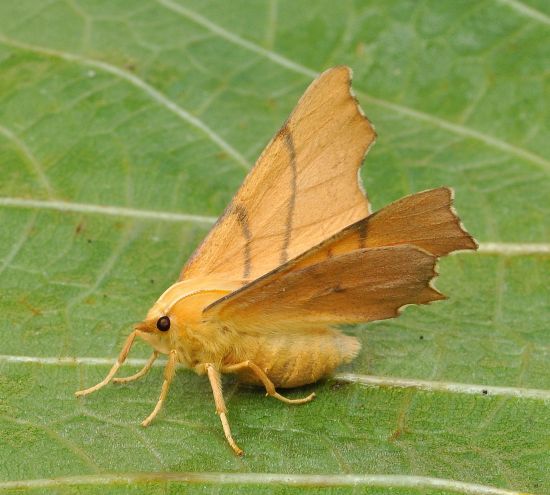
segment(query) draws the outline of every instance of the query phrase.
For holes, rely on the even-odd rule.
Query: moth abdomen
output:
[[[331,374],[340,364],[349,362],[356,356],[360,348],[360,342],[354,337],[346,335],[335,329],[321,326],[309,329],[303,329],[282,333],[267,334],[255,338],[255,351],[246,358],[258,365],[266,374],[276,387],[289,388],[310,384]],[[243,372],[239,375],[242,382],[262,385],[257,377],[251,373]]]

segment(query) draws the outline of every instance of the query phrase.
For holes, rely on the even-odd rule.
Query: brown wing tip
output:
[[[357,111],[361,115],[368,126],[371,134],[371,141],[365,153],[365,157],[368,152],[377,139],[377,135],[376,130],[374,125],[366,115],[362,108],[354,91],[352,85],[353,76],[353,72],[351,68],[345,67],[348,71],[348,87],[349,93],[351,97],[355,102]]]
[[[377,138],[377,134],[374,126],[364,112],[352,87],[353,71],[349,66],[343,65],[339,65],[326,70],[320,75],[318,79],[329,77],[341,78],[340,84],[347,86],[349,96],[353,102],[357,114],[364,126],[365,130],[365,147],[363,155],[357,166],[359,170],[371,148],[375,143]],[[361,179],[360,173],[358,173],[358,186],[363,195],[367,196],[366,191]],[[372,213],[370,203],[367,203],[368,213]]]
[[[415,302],[407,303],[395,309],[395,314],[391,317],[398,317],[408,306],[423,305],[427,305],[431,303],[448,299],[448,296],[440,292],[435,286],[435,281],[439,274],[437,270],[437,257],[429,255],[433,257],[433,264],[430,277],[427,281],[426,285],[423,290],[419,294],[418,298]],[[422,249],[416,248],[428,254],[430,254]]]
[[[342,77],[350,81],[352,77],[353,73],[352,69],[348,66],[344,65],[338,65],[327,69],[319,74],[318,79],[321,79],[325,77],[338,76]]]
[[[343,65],[339,65],[328,69],[323,72],[318,76],[317,80],[330,77],[337,77],[342,79],[342,83],[347,85],[349,94],[355,103],[357,111],[366,123],[368,126],[371,136],[371,141],[367,149],[366,154],[377,138],[377,134],[374,126],[361,107],[359,102],[352,87],[353,71],[349,66]]]
[[[441,187],[425,190],[411,196],[429,196],[433,197],[437,195],[442,195],[438,200],[442,206],[446,207],[450,213],[457,231],[456,235],[452,237],[456,238],[456,244],[451,249],[444,252],[435,252],[439,256],[443,256],[452,253],[468,250],[477,250],[479,246],[477,242],[471,234],[467,231],[458,214],[454,206],[455,193],[453,188],[448,186],[441,186]]]
[[[435,258],[432,268],[432,273],[425,290],[425,294],[426,300],[419,304],[428,304],[434,301],[445,300],[449,298],[446,295],[440,292],[435,286],[435,281],[439,275],[437,262],[437,258]]]

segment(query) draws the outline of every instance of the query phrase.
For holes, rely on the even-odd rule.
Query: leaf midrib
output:
[[[93,204],[51,200],[37,200],[22,198],[0,197],[0,206],[28,209],[36,209],[51,210],[70,213],[80,213],[150,220],[172,222],[189,222],[210,225],[216,223],[217,217],[158,210],[148,210],[117,206],[109,206]],[[550,254],[550,243],[529,243],[497,242],[488,240],[479,243],[479,248],[476,253],[508,255],[523,255]],[[466,252],[472,254],[474,252]]]
[[[368,375],[353,373],[338,373],[333,376],[333,380],[363,385],[367,387],[375,387],[406,388],[432,392],[441,392],[474,395],[499,396],[550,401],[550,390],[510,386],[502,386],[433,380],[426,380],[410,378]],[[62,357],[7,355],[0,355],[0,362],[23,364],[38,364],[52,366],[75,366],[79,365],[96,366],[112,366],[114,358],[82,357]],[[147,363],[147,359],[129,358],[124,363],[129,366],[142,367]],[[165,362],[157,361],[151,366],[161,368],[165,366]]]
[[[497,488],[490,486],[432,477],[383,474],[331,474],[327,475],[311,474],[251,473],[179,472],[145,472],[137,473],[103,474],[60,477],[55,479],[42,479],[0,482],[0,490],[51,488],[65,486],[100,485],[133,485],[137,483],[148,483],[155,482],[216,484],[221,485],[265,485],[314,487],[347,487],[416,488],[425,489],[434,488],[448,490],[452,492],[469,495],[529,495],[529,493]]]

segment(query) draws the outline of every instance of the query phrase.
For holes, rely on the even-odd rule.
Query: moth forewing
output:
[[[358,354],[360,342],[332,327],[336,324],[370,321],[395,317],[408,304],[425,304],[445,298],[433,286],[437,258],[457,250],[474,249],[478,246],[462,225],[452,206],[452,192],[448,187],[426,191],[403,198],[372,214],[360,180],[359,168],[376,135],[350,90],[351,72],[347,67],[336,67],[323,73],[310,85],[279,132],[271,140],[220,219],[184,267],[177,282],[166,290],[128,337],[117,360],[103,381],[76,394],[80,396],[96,391],[112,381],[126,383],[144,377],[160,353],[168,355],[160,397],[154,409],[142,424],[147,427],[160,411],[179,363],[208,376],[226,439],[236,454],[243,454],[231,435],[222,390],[220,373],[236,373],[241,380],[264,386],[268,395],[290,404],[302,404],[311,401],[315,394],[292,400],[278,393],[275,387],[289,388],[315,382]],[[140,371],[126,378],[114,378],[138,336],[154,348],[151,357]]]
[[[221,218],[182,270],[181,279],[193,278],[198,275],[222,273],[230,277],[253,280],[309,249],[346,226],[368,215],[369,205],[360,183],[358,172],[366,152],[375,139],[374,129],[359,108],[356,100],[350,92],[351,72],[349,68],[341,66],[326,71],[310,85],[285,123],[267,146]]]

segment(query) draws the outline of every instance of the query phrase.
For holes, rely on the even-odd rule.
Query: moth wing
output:
[[[252,280],[306,251],[350,224],[369,214],[369,204],[359,182],[358,172],[367,151],[375,138],[374,129],[364,116],[350,91],[351,73],[349,68],[341,66],[330,69],[319,76],[308,88],[284,125],[269,143],[222,216],[182,270],[180,280],[202,275],[219,275],[234,279]]]
[[[446,187],[442,187],[413,194],[397,200],[371,215],[348,226],[330,238],[324,241],[296,261],[294,269],[314,264],[327,258],[349,252],[357,249],[401,245],[413,245],[439,257],[458,250],[477,249],[477,243],[464,228],[453,207],[453,190]]]
[[[359,249],[306,266],[298,268],[291,262],[211,304],[202,312],[207,319],[228,322],[240,329],[253,328],[267,330],[288,327],[298,328],[321,323],[334,324],[375,321],[397,316],[401,307],[407,304],[425,304],[445,297],[431,286],[430,282],[436,274],[435,267],[437,257],[419,248],[408,245]]]
[[[424,191],[401,198],[373,214],[366,219],[366,247],[374,247],[404,244],[411,244],[419,247],[437,256],[443,256],[455,251],[464,250],[476,250],[478,246],[476,241],[464,228],[453,207],[454,193],[452,189],[447,187],[442,187]]]

